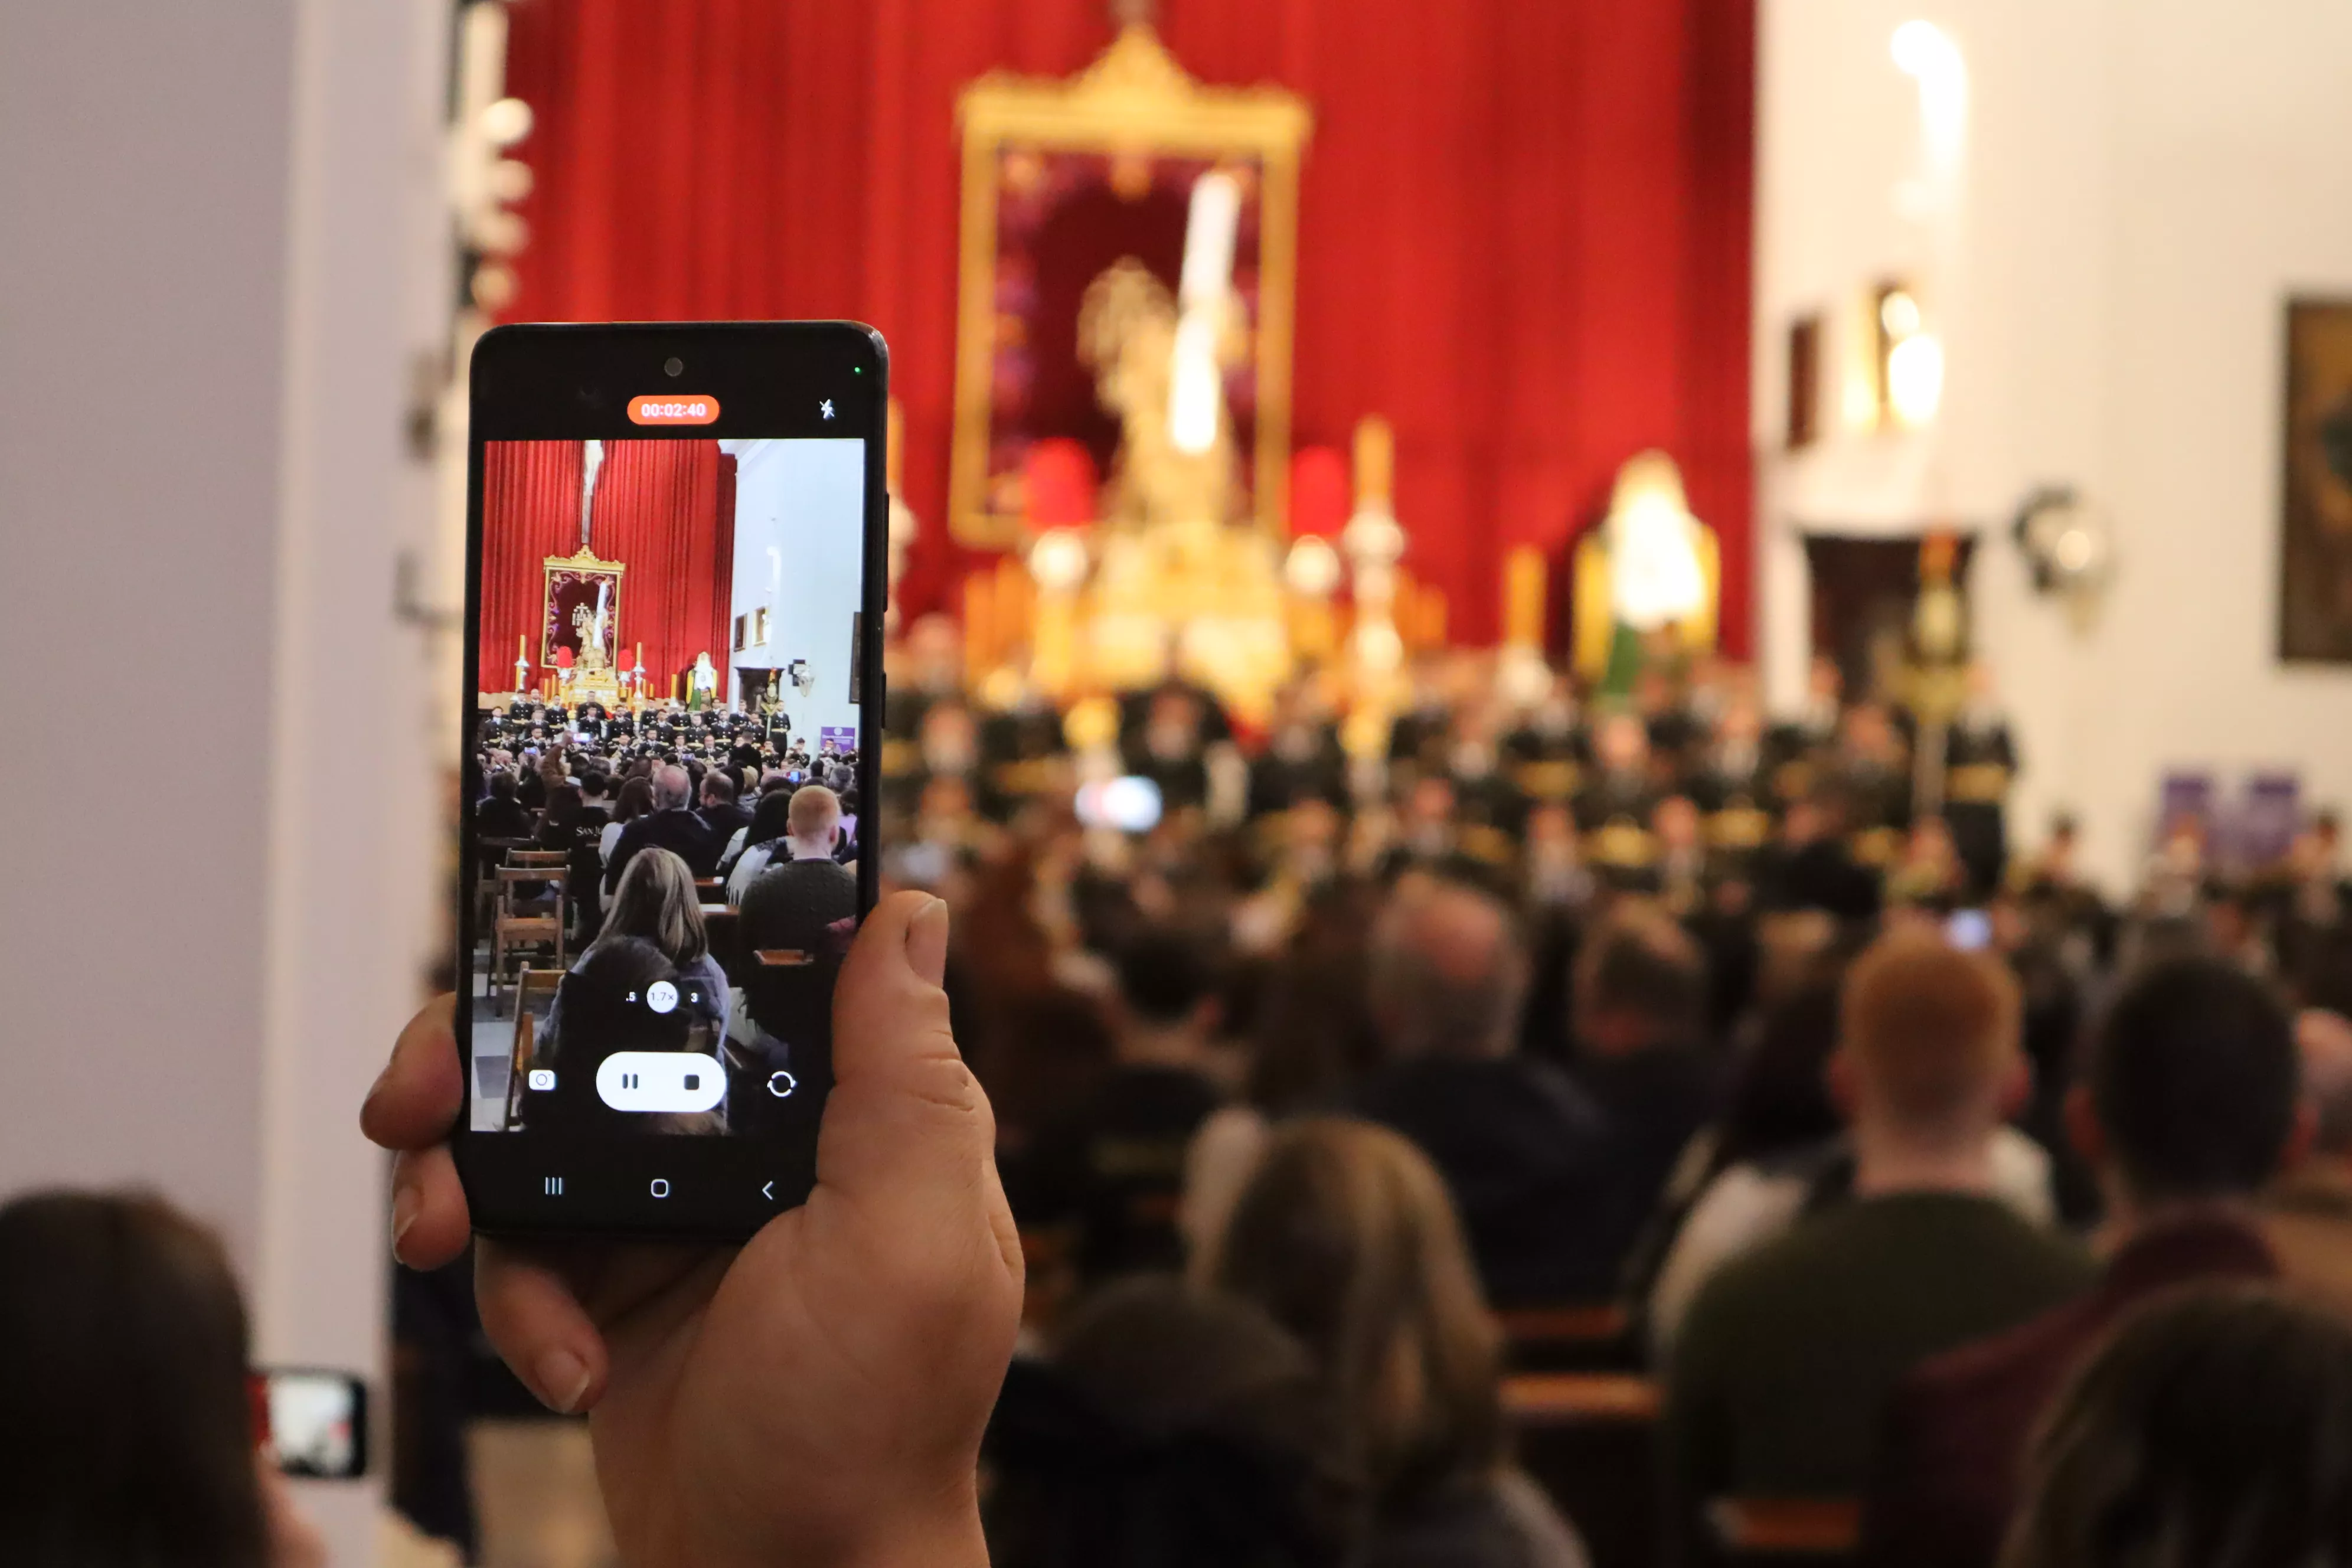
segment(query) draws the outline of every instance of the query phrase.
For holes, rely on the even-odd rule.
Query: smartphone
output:
[[[872,328],[842,322],[502,326],[481,338],[472,356],[457,1026],[468,1102],[453,1148],[476,1227],[487,1233],[744,1239],[812,1188],[817,1129],[831,1080],[831,993],[844,954],[878,886],[880,853],[870,834],[855,868],[778,851],[732,905],[718,870],[740,848],[762,791],[817,787],[729,760],[764,723],[759,699],[778,692],[795,733],[839,733],[857,754],[856,802],[816,800],[814,816],[876,800],[883,701],[880,640],[887,591],[887,345]],[[562,754],[573,781],[605,773],[607,810],[583,814],[576,791],[530,768],[495,768],[486,722],[593,702],[633,721],[618,746],[589,738]]]
[[[349,1479],[364,1475],[368,1460],[366,1386],[357,1375],[330,1369],[272,1369],[260,1374],[260,1439],[272,1460],[284,1474],[310,1479]]]

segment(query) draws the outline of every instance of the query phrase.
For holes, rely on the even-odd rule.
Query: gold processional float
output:
[[[1128,26],[1097,62],[1066,80],[992,73],[967,87],[958,104],[964,147],[959,320],[948,524],[958,543],[998,557],[961,584],[965,668],[984,703],[1006,707],[1035,690],[1099,729],[1106,697],[1177,677],[1213,691],[1245,726],[1265,724],[1285,684],[1316,676],[1358,755],[1382,750],[1414,655],[1446,645],[1446,597],[1407,567],[1408,532],[1394,511],[1394,437],[1381,416],[1359,420],[1349,458],[1327,447],[1291,452],[1290,393],[1298,177],[1313,119],[1305,100],[1280,87],[1224,88],[1197,83],[1141,23]],[[1614,686],[1643,657],[1714,647],[1720,579],[1715,535],[1689,511],[1673,459],[1651,450],[1623,466],[1606,520],[1575,545],[1572,667],[1587,680]],[[579,554],[546,559],[541,680],[520,648],[516,688],[615,705],[674,696],[707,700],[713,674],[708,656],[649,691],[641,652],[620,641],[622,564],[595,558],[585,543],[597,443],[590,443]],[[1503,560],[1501,667],[1506,689],[1531,699],[1547,686],[1548,559],[1526,543]],[[904,448],[895,404],[889,442],[893,584],[917,527],[898,483]],[[1057,297],[1045,278],[1086,279]]]
[[[1245,724],[1265,723],[1281,687],[1303,674],[1323,678],[1357,750],[1378,748],[1403,700],[1409,657],[1445,643],[1445,597],[1406,569],[1407,532],[1394,512],[1394,442],[1385,420],[1369,416],[1355,427],[1351,463],[1328,450],[1290,451],[1290,367],[1298,174],[1312,121],[1307,102],[1279,87],[1205,87],[1182,71],[1148,26],[1136,24],[1088,68],[1067,80],[990,74],[967,88],[958,105],[964,148],[961,291],[949,526],[960,544],[1003,553],[962,588],[966,668],[984,700],[1008,704],[1031,689],[1067,705],[1178,677],[1211,690]],[[1624,466],[1607,521],[1576,547],[1576,668],[1597,681],[1631,648],[1713,647],[1720,578],[1714,534],[1689,513],[1672,458],[1647,451]],[[1502,657],[1508,681],[1524,690],[1545,681],[1548,563],[1540,548],[1524,544],[1504,561]],[[1040,280],[1087,277],[1073,308]],[[1066,384],[1082,374],[1091,407],[1073,407]]]

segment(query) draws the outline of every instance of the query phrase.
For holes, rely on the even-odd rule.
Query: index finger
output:
[[[454,1035],[454,995],[443,994],[427,1003],[404,1028],[394,1047],[392,1058],[370,1092],[361,1113],[362,1129],[373,1142],[392,1150],[422,1150],[447,1140],[463,1105],[464,1088]]]

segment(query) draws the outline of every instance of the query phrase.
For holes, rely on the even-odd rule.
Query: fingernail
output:
[[[950,925],[949,908],[941,900],[932,899],[910,920],[907,939],[907,952],[910,966],[927,984],[936,986],[943,984]]]
[[[413,1186],[404,1184],[396,1188],[394,1199],[392,1216],[392,1245],[396,1257],[404,1237],[420,1215],[423,1205],[421,1194]]]
[[[591,1380],[589,1369],[581,1358],[568,1350],[553,1349],[545,1353],[536,1364],[540,1395],[556,1413],[568,1415],[575,1413]]]

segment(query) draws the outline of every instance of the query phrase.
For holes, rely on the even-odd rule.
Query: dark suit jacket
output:
[[[478,835],[483,837],[530,839],[532,835],[532,821],[530,812],[516,800],[488,796],[478,802],[475,807],[475,823]]]
[[[681,807],[653,812],[625,826],[605,871],[604,884],[607,894],[616,890],[626,865],[638,850],[649,847],[667,849],[682,858],[697,878],[712,877],[726,842],[725,836],[718,835],[695,811]]]
[[[747,827],[752,813],[740,802],[730,802],[724,805],[716,806],[705,805],[698,814],[717,836],[722,851],[736,831]]]
[[[1929,1359],[1906,1376],[1890,1398],[1865,1510],[1861,1562],[1876,1568],[1992,1568],[2016,1502],[2020,1468],[2035,1425],[2059,1387],[2123,1314],[2155,1293],[2200,1281],[2275,1278],[2276,1261],[2259,1234],[2226,1220],[2205,1219],[2158,1227],[2134,1238],[2111,1259],[2094,1291],[2007,1332]]]
[[[1609,1201],[1609,1130],[1605,1115],[1582,1089],[1559,1066],[1518,1054],[1490,1060],[1431,1058],[1397,1063],[1364,1083],[1353,1108],[1414,1141],[1446,1179],[1489,1298],[1503,1305],[1549,1304],[1603,1298],[1613,1289],[1622,1237]]]

